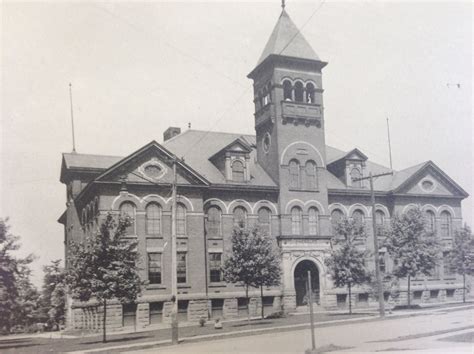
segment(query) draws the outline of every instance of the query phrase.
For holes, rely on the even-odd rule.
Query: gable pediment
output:
[[[120,161],[106,171],[95,180],[100,181],[105,181],[118,182],[125,181],[128,183],[148,183],[169,184],[173,182],[173,155],[154,141],[143,148]],[[208,185],[207,181],[201,176],[194,171],[182,161],[177,159],[177,184],[204,185]]]
[[[466,197],[468,194],[437,166],[433,163],[429,161],[425,166],[412,176],[395,191],[395,192],[410,195],[424,195],[452,197]]]

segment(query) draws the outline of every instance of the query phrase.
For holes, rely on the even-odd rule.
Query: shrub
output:
[[[206,319],[203,317],[202,316],[199,320],[199,325],[202,327],[204,327],[206,323]]]

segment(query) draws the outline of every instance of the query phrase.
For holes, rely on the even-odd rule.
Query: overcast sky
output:
[[[33,252],[39,257],[34,264],[36,284],[41,280],[41,267],[52,259],[63,258],[63,227],[56,221],[65,209],[66,189],[59,181],[61,153],[71,151],[72,142],[69,109],[68,82],[73,84],[77,150],[81,153],[127,155],[154,139],[161,142],[163,130],[172,125],[186,129],[189,121],[194,129],[254,133],[251,81],[245,77],[253,69],[280,14],[279,0],[257,2],[186,2],[176,3],[150,2],[68,3],[64,2],[28,3],[2,2],[2,106],[1,123],[0,216],[9,216],[13,233],[22,237],[22,253]],[[472,195],[473,191],[472,47],[472,2],[360,2],[310,1],[306,2],[287,0],[287,11],[298,27],[306,25],[301,31],[323,61],[329,62],[323,73],[327,144],[343,149],[359,148],[375,162],[389,165],[385,118],[390,117],[394,169],[401,169],[431,159]],[[472,226],[473,217],[472,197],[463,202],[464,219]],[[319,8],[311,20],[307,22],[312,13]]]

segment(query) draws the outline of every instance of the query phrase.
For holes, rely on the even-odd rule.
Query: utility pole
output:
[[[368,177],[356,178],[352,181],[360,181],[364,180],[369,179],[370,183],[371,200],[372,210],[372,225],[374,248],[375,265],[375,269],[378,291],[379,313],[382,318],[385,316],[385,311],[384,296],[382,278],[380,270],[379,249],[378,241],[378,237],[376,233],[375,204],[375,197],[373,185],[373,179],[379,177],[390,175],[393,175],[393,172],[385,173],[374,175],[370,172]]]
[[[307,283],[308,301],[310,312],[311,335],[312,345],[312,353],[315,352],[316,348],[315,343],[314,322],[313,302],[312,293],[312,286],[311,273],[308,269],[307,274]]]
[[[177,257],[176,222],[177,194],[177,182],[176,163],[176,159],[174,156],[172,161],[173,167],[173,172],[172,195],[172,215],[171,232],[172,236],[171,249],[171,281],[172,305],[171,316],[172,338],[172,344],[178,344],[178,321],[177,317],[178,307],[177,275]]]
[[[390,169],[393,169],[392,162],[392,156],[391,145],[390,132],[389,119],[387,116],[386,120],[387,124],[387,129],[388,143],[389,153],[390,165]]]
[[[70,105],[70,114],[71,118],[72,136],[72,152],[75,153],[76,151],[75,141],[74,122],[73,110],[72,91],[72,85],[73,84],[69,83],[69,87]]]

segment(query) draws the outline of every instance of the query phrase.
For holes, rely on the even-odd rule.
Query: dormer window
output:
[[[352,183],[352,187],[361,188],[362,186],[362,181],[357,179],[359,179],[362,177],[361,174],[360,170],[357,168],[353,168],[350,173]]]
[[[237,160],[232,163],[232,181],[237,182],[243,182],[245,181],[245,177],[244,164],[239,160]]]

